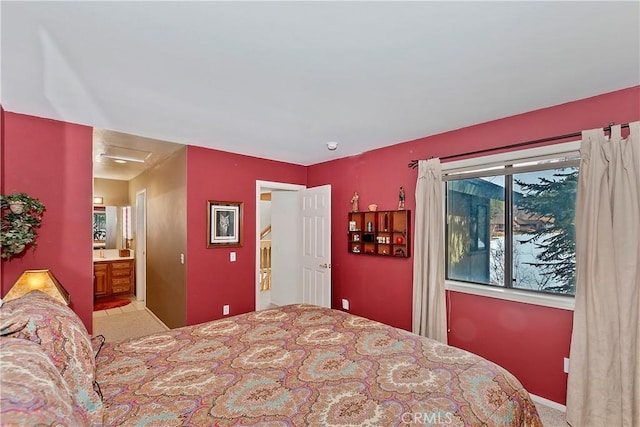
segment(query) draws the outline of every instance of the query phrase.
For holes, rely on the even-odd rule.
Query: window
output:
[[[452,169],[445,172],[446,198],[446,278],[450,280],[507,288],[556,294],[573,295],[575,291],[575,203],[579,159],[572,155],[501,161],[484,168],[478,165],[474,168]]]

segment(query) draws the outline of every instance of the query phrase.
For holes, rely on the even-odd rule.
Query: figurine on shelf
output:
[[[358,201],[359,197],[357,192],[354,192],[354,194],[351,200],[352,208],[352,212],[357,212],[359,211],[358,206]]]
[[[398,210],[404,210],[405,202],[405,191],[403,187],[401,185],[399,193],[399,201]]]

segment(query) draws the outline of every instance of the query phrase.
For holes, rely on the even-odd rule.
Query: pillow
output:
[[[67,385],[54,365],[38,344],[27,340],[1,337],[0,342],[0,364],[2,368],[2,374],[0,378],[0,417],[3,425],[87,425],[87,420],[82,417],[82,412],[77,410],[75,402]]]
[[[0,308],[0,335],[9,337],[26,339],[38,343],[51,360],[70,389],[78,407],[82,409],[92,424],[102,424],[102,402],[100,396],[94,391],[95,371],[95,362],[91,340],[81,320],[71,309],[48,295],[38,291],[33,291],[21,297],[7,302]]]

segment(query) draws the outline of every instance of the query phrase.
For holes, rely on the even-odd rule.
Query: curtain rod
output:
[[[525,146],[541,143],[578,137],[582,137],[582,132],[575,132],[573,133],[549,137],[523,142],[508,145],[504,146],[484,149],[463,153],[456,154],[440,157],[440,160],[444,160],[467,156],[471,155],[487,153],[511,148],[515,148]],[[408,168],[416,168],[418,164],[418,160],[411,160],[408,164]],[[611,123],[610,125],[603,128],[603,131],[610,132],[611,128],[615,124]],[[621,128],[629,128],[629,123],[621,124]]]

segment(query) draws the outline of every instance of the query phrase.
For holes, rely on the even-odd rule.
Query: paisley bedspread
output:
[[[116,343],[106,343],[98,356],[96,377],[104,398],[104,425],[170,426],[175,425],[206,426],[238,426],[253,425],[284,426],[375,426],[438,425],[541,426],[534,404],[518,380],[502,368],[476,355],[389,326],[340,311],[306,305],[293,305],[259,311]]]

